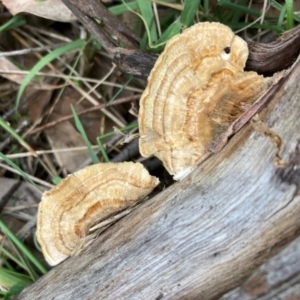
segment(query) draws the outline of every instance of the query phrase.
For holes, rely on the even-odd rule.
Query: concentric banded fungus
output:
[[[141,98],[139,116],[140,136],[139,145],[141,154],[146,157],[153,154],[163,161],[164,165],[170,174],[174,175],[174,179],[179,180],[191,171],[203,155],[207,152],[206,148],[212,142],[223,132],[243,113],[247,105],[254,103],[266,90],[271,85],[272,79],[263,77],[254,72],[243,72],[248,55],[248,48],[246,42],[232,32],[230,28],[218,23],[199,23],[171,39],[158,59],[148,79],[148,84]]]
[[[71,255],[73,251],[82,241],[88,233],[88,229],[100,221],[117,212],[125,208],[133,205],[150,193],[157,185],[160,181],[155,177],[150,176],[141,163],[125,162],[123,163],[106,163],[93,165],[68,176],[59,185],[44,193],[38,210],[37,237],[47,262],[51,265],[56,265]]]

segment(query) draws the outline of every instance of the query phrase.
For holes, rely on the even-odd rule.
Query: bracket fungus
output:
[[[123,163],[102,163],[86,167],[79,171],[69,175],[58,185],[52,189],[44,193],[38,209],[37,234],[37,238],[45,258],[50,265],[56,265],[72,254],[76,247],[80,246],[88,234],[89,228],[115,213],[135,204],[147,195],[158,185],[159,181],[156,177],[151,176],[141,163],[125,162]]]
[[[140,100],[139,122],[140,132],[139,146],[141,154],[146,157],[154,155],[162,161],[165,167],[175,180],[180,180],[190,172],[208,151],[208,146],[237,119],[242,115],[246,108],[262,96],[272,83],[272,78],[265,78],[254,72],[243,72],[248,55],[247,43],[232,32],[230,28],[222,24],[205,22],[194,25],[171,39],[158,59],[148,78],[148,84]]]

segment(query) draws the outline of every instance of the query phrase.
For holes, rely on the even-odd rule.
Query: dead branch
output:
[[[221,152],[212,156],[181,182],[176,183],[153,198],[143,203],[131,213],[102,233],[92,245],[81,255],[68,259],[31,286],[25,289],[17,299],[193,299],[215,299],[240,284],[252,271],[298,236],[300,232],[300,126],[299,119],[300,103],[298,97],[300,90],[300,62],[298,61],[272,100],[259,114],[266,125],[280,136],[285,146],[282,158],[289,162],[285,168],[274,167],[273,160],[278,151],[269,138],[256,131],[250,123],[234,136]]]

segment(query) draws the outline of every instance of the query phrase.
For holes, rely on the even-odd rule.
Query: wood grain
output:
[[[16,299],[28,300],[37,299],[115,299],[216,299],[227,291],[239,285],[253,270],[299,235],[300,231],[300,108],[299,96],[300,90],[300,62],[296,66],[268,105],[260,114],[261,119],[280,136],[285,144],[283,158],[289,162],[287,167],[278,170],[273,164],[273,158],[277,151],[269,139],[254,130],[250,124],[235,135],[220,153],[212,156],[183,180],[175,184],[140,206],[130,214],[101,234],[91,247],[79,256],[70,258],[52,270],[33,285],[25,289]]]
[[[262,265],[240,286],[221,297],[219,300],[238,300],[242,299],[253,300],[298,300],[300,296],[300,237],[298,237],[280,252]]]

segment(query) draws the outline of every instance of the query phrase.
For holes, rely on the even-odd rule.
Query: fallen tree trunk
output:
[[[299,237],[291,243],[278,254],[269,260],[261,266],[239,287],[222,296],[220,300],[238,300],[242,299],[253,300],[287,300],[285,299],[296,300],[300,299],[300,239]]]
[[[226,147],[218,154],[212,156],[181,182],[176,183],[148,201],[143,203],[127,216],[102,233],[92,245],[79,256],[70,258],[55,268],[31,286],[25,289],[17,299],[181,299],[215,299],[240,284],[252,271],[298,236],[300,232],[300,100],[300,63],[299,60],[270,103],[259,114],[265,124],[280,136],[285,146],[282,158],[289,162],[285,168],[274,167],[273,160],[278,151],[270,139],[253,128],[251,122],[232,138]]]

